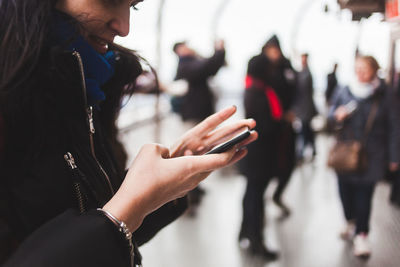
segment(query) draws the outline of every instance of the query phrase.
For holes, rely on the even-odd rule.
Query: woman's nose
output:
[[[110,26],[112,30],[116,32],[116,34],[122,37],[126,36],[129,34],[130,26],[130,9],[126,9],[128,10],[125,10],[116,15],[110,23]]]

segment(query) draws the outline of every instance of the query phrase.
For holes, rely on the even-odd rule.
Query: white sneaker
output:
[[[353,222],[348,222],[347,224],[341,232],[340,235],[340,237],[344,240],[350,241],[351,240],[354,238],[356,226],[355,225]]]
[[[369,257],[371,253],[371,250],[370,245],[368,239],[368,235],[364,233],[359,233],[361,234],[357,234],[353,242],[353,252],[355,256],[360,257]]]

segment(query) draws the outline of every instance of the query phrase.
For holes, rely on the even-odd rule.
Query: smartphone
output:
[[[205,154],[207,155],[209,154],[213,154],[222,153],[227,151],[237,144],[248,138],[252,132],[248,129],[245,130],[231,139],[219,145],[218,145]]]
[[[348,114],[350,115],[354,112],[355,112],[358,106],[357,101],[353,100],[349,102],[345,105],[344,106]]]

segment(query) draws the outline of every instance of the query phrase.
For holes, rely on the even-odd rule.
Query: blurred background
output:
[[[299,71],[301,67],[300,54],[309,53],[309,67],[313,77],[314,99],[318,112],[312,123],[316,138],[317,153],[316,157],[297,165],[284,196],[293,213],[287,218],[282,218],[279,209],[267,200],[271,198],[270,191],[276,186],[273,181],[266,193],[266,243],[281,253],[278,261],[268,262],[247,256],[239,247],[238,240],[241,218],[241,202],[245,187],[245,180],[235,167],[215,172],[202,186],[205,192],[196,214],[186,215],[165,229],[141,249],[144,257],[144,265],[149,267],[162,266],[186,267],[209,266],[297,266],[375,266],[400,266],[400,208],[389,201],[391,183],[387,179],[378,185],[373,202],[371,242],[373,249],[372,257],[367,260],[359,260],[351,255],[350,244],[339,239],[339,232],[344,221],[337,190],[336,174],[325,165],[328,151],[333,141],[333,136],[325,131],[327,108],[325,94],[327,86],[327,75],[332,72],[334,63],[339,64],[336,74],[339,85],[349,83],[354,75],[354,61],[356,53],[372,55],[377,59],[381,67],[379,76],[396,90],[398,86],[400,30],[399,7],[398,0],[285,0],[277,1],[255,0],[147,0],[137,6],[139,10],[131,13],[131,32],[127,37],[119,38],[117,42],[138,52],[156,69],[161,84],[166,87],[174,81],[179,60],[171,48],[177,42],[184,41],[202,56],[209,57],[214,54],[214,41],[221,39],[225,40],[226,56],[226,65],[208,82],[217,98],[216,110],[233,104],[238,106],[238,113],[233,119],[244,117],[243,103],[244,83],[249,59],[260,52],[262,46],[275,33],[279,38],[283,54],[290,59],[294,69]],[[156,142],[170,146],[186,129],[179,115],[171,110],[171,95],[168,91],[157,94],[138,93],[126,102],[118,122],[122,133],[121,138],[128,150],[130,163],[143,143]]]

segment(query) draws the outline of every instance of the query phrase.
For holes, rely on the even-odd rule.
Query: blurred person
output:
[[[388,170],[387,175],[388,180],[391,182],[391,190],[389,198],[390,202],[398,207],[400,207],[400,170],[394,171],[396,172],[390,172],[392,171]],[[396,96],[398,100],[400,96],[400,73],[395,74],[395,79],[393,83],[394,84],[395,92],[395,98]]]
[[[372,206],[373,193],[377,182],[384,177],[387,167],[392,171],[398,171],[400,156],[399,143],[400,139],[399,116],[399,104],[393,93],[387,86],[383,80],[378,78],[377,73],[379,69],[378,62],[371,56],[359,56],[355,63],[355,79],[350,85],[340,89],[333,100],[329,115],[329,121],[338,124],[342,127],[338,136],[339,140],[357,140],[362,141],[365,137],[366,125],[371,113],[375,108],[376,114],[371,129],[366,137],[364,150],[368,163],[366,169],[362,170],[344,173],[337,173],[339,186],[339,193],[347,225],[341,233],[342,239],[353,240],[353,252],[355,256],[367,257],[372,253],[368,238],[368,234],[370,230],[369,222]],[[350,114],[346,104],[356,100],[357,108]]]
[[[327,86],[325,92],[325,97],[326,103],[329,105],[331,103],[331,99],[334,93],[336,86],[337,88],[338,83],[336,75],[337,70],[338,66],[338,63],[335,63],[333,67],[333,71],[327,75]]]
[[[391,183],[391,189],[390,196],[389,198],[391,203],[399,207],[400,207],[400,171],[398,170],[397,170],[393,172],[389,172],[388,175],[390,179]]]
[[[281,196],[294,167],[295,154],[294,141],[294,133],[291,127],[291,122],[293,115],[289,113],[294,92],[294,82],[295,74],[288,59],[283,56],[277,36],[273,36],[263,47],[261,53],[250,59],[247,72],[244,102],[246,117],[252,117],[258,122],[256,127],[259,137],[257,141],[248,146],[248,156],[240,165],[240,170],[248,180],[243,200],[243,215],[239,239],[241,246],[247,248],[252,253],[268,260],[274,260],[278,258],[278,253],[267,248],[264,242],[264,217],[265,205],[263,196],[270,181],[273,177],[278,177],[278,186],[273,196],[274,202],[280,206],[285,216],[289,214],[289,209],[281,202]]]
[[[197,52],[186,44],[186,42],[178,42],[173,46],[173,50],[178,57],[178,65],[175,80],[185,80],[188,84],[188,90],[185,95],[174,99],[175,108],[181,116],[186,128],[191,128],[191,127],[215,112],[215,97],[208,84],[208,79],[217,74],[218,70],[225,64],[225,48],[224,41],[220,40],[215,43],[215,50],[213,56],[206,58],[199,56]],[[202,198],[205,193],[204,189],[199,186],[189,193],[189,200],[191,204],[190,215],[195,215],[196,206],[200,204]],[[177,109],[176,105],[180,106]]]
[[[187,206],[185,195],[214,170],[234,163],[245,155],[247,151],[239,148],[257,137],[256,132],[246,141],[225,153],[210,155],[202,155],[213,146],[245,126],[252,128],[256,125],[253,120],[241,120],[230,125],[214,129],[236,112],[236,107],[229,107],[209,117],[186,133],[169,149],[157,144],[148,144],[143,146],[127,172],[123,161],[116,155],[125,153],[117,137],[116,121],[123,96],[133,92],[136,79],[142,71],[138,56],[133,52],[114,43],[115,36],[126,36],[129,31],[130,12],[141,0],[130,1],[88,0],[12,0],[0,2],[0,117],[3,121],[0,136],[3,143],[0,183],[0,223],[6,223],[7,241],[1,233],[0,248],[6,247],[12,251],[0,250],[0,265],[9,266],[141,266],[141,258],[138,247],[152,238],[158,231],[181,215]]]
[[[313,159],[316,155],[315,138],[315,134],[311,126],[311,121],[313,117],[317,114],[317,112],[313,98],[313,80],[312,75],[309,69],[308,62],[308,54],[302,54],[301,57],[302,70],[297,74],[297,78],[296,95],[294,102],[293,110],[297,119],[299,120],[301,126],[300,135],[300,141],[297,145],[299,148],[297,155],[298,160],[302,160],[304,155],[304,150],[307,145],[311,145]]]
[[[265,75],[265,81],[268,86],[274,88],[278,96],[279,102],[281,103],[283,115],[281,120],[279,120],[278,135],[278,145],[277,156],[278,160],[276,168],[277,170],[278,185],[273,195],[273,201],[282,211],[284,215],[289,215],[290,211],[286,204],[283,203],[282,198],[283,193],[288,183],[295,166],[295,142],[296,136],[292,124],[295,118],[294,113],[292,109],[295,97],[296,73],[293,68],[290,61],[283,54],[281,49],[279,40],[276,35],[273,35],[263,48],[263,50],[269,62]]]
[[[188,91],[184,97],[180,113],[184,122],[190,122],[193,124],[197,123],[215,112],[215,98],[208,84],[208,79],[211,77],[216,75],[218,71],[225,63],[225,48],[224,41],[220,40],[215,43],[215,50],[213,56],[206,58],[199,56],[196,51],[187,45],[186,42],[179,42],[174,45],[173,50],[178,57],[178,65],[175,80],[179,80],[182,79],[188,81]]]

